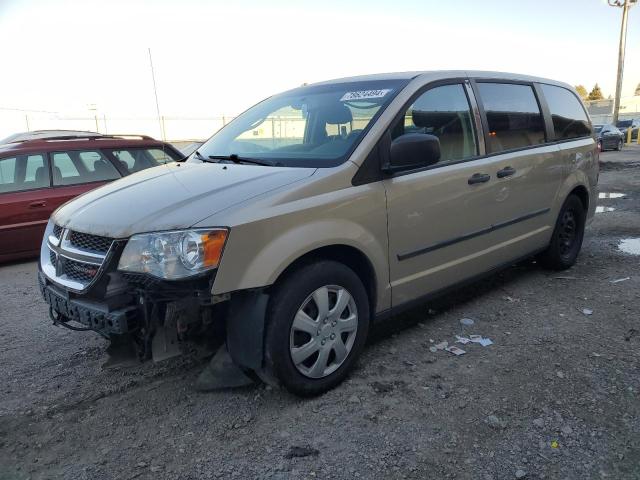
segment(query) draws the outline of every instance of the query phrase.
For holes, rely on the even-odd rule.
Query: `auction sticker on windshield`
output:
[[[391,89],[379,89],[377,90],[369,90],[349,92],[345,93],[339,101],[347,101],[378,98],[381,98],[391,91]]]

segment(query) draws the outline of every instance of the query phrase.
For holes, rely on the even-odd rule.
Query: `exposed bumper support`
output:
[[[109,310],[106,305],[78,299],[70,299],[52,286],[48,285],[44,276],[40,271],[39,276],[39,287],[45,300],[53,311],[66,319],[80,323],[93,330],[105,336],[113,334],[123,335],[137,328],[137,308],[133,306],[127,306],[119,309]]]

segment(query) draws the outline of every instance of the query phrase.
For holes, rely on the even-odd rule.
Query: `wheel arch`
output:
[[[316,248],[298,257],[289,264],[277,277],[274,283],[276,285],[289,275],[303,266],[321,260],[332,260],[343,264],[351,269],[359,278],[364,286],[368,296],[370,314],[373,319],[376,309],[378,292],[376,272],[372,262],[364,252],[354,246],[343,244],[333,244]]]
[[[586,213],[588,211],[590,206],[590,202],[589,193],[587,189],[584,185],[578,185],[571,190],[567,196],[567,197],[571,195],[576,195],[581,201],[583,205]]]

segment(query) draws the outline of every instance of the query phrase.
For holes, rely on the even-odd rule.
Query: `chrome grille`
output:
[[[91,282],[99,270],[99,266],[97,266],[76,261],[64,257],[62,270],[64,275],[69,278],[81,282]]]
[[[49,279],[71,290],[80,292],[89,288],[98,278],[113,241],[111,238],[68,230],[64,228],[49,224],[45,233],[46,242],[43,243],[40,260],[42,271]]]
[[[97,252],[106,253],[110,247],[112,242],[111,238],[89,234],[74,231],[70,231],[68,235],[69,241],[73,247],[83,250],[88,250]]]

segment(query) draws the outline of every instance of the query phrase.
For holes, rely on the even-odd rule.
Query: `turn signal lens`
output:
[[[202,240],[204,248],[204,265],[207,267],[217,267],[220,261],[227,236],[227,230],[216,230],[203,235],[202,236]]]

